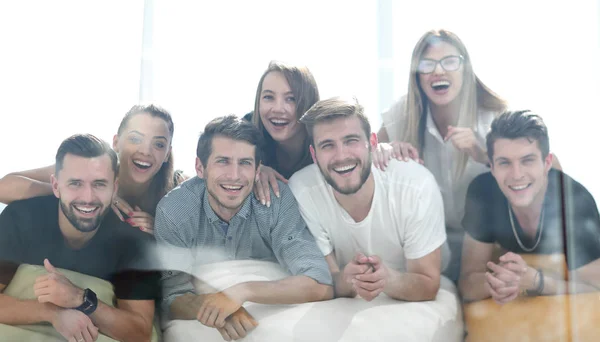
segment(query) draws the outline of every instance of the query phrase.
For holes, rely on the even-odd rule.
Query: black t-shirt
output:
[[[469,235],[476,240],[487,243],[497,243],[504,249],[517,253],[545,254],[564,253],[569,270],[576,269],[600,258],[600,219],[597,207],[593,198],[586,188],[559,170],[551,169],[548,176],[548,187],[544,201],[544,217],[542,233],[539,244],[532,252],[527,252],[520,247],[514,235],[509,216],[507,199],[501,191],[495,179],[490,172],[481,175],[474,179],[468,189],[464,217],[462,223]],[[515,228],[520,240],[527,249],[533,247],[538,236],[532,237],[526,236],[513,213],[513,220]]]
[[[160,293],[158,287],[159,273],[153,270],[156,263],[151,260],[154,242],[151,236],[119,220],[112,210],[105,217],[92,239],[81,249],[75,250],[68,246],[58,224],[58,199],[53,195],[28,199],[11,203],[0,213],[0,261],[4,261],[0,267],[9,267],[10,263],[41,265],[46,257],[56,267],[65,269],[107,280],[114,285],[117,299],[134,300],[156,299]],[[1,270],[5,279],[10,269]]]

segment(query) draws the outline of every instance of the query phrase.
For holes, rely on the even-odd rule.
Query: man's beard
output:
[[[356,186],[343,188],[338,185],[331,176],[330,173],[323,169],[320,164],[317,163],[320,169],[322,174],[329,185],[331,185],[334,190],[344,195],[351,195],[359,191],[367,180],[371,173],[371,168],[372,160],[369,152],[369,157],[365,163],[363,164],[361,160],[355,160],[358,168],[362,163],[362,167],[360,170],[360,178],[359,182]],[[332,166],[330,172],[335,172]]]
[[[73,226],[77,230],[81,232],[86,233],[91,232],[97,229],[104,218],[108,213],[110,206],[107,207],[101,212],[93,218],[80,218],[76,216],[74,205],[78,205],[99,206],[100,211],[103,207],[101,203],[83,203],[79,202],[68,205],[64,203],[61,199],[59,199],[60,207],[63,213],[68,220]]]

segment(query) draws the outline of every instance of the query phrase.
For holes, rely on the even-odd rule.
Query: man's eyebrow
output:
[[[319,147],[326,143],[330,143],[334,141],[331,139],[326,139],[321,141],[320,140],[317,144],[318,147],[319,145]]]
[[[520,158],[521,160],[524,159],[534,157],[536,157],[536,154],[535,153],[531,153],[527,155]]]

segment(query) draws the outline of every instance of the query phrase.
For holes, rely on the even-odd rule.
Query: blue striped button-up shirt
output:
[[[271,206],[267,207],[261,204],[252,193],[245,199],[241,208],[228,224],[219,219],[209,204],[205,182],[202,178],[195,177],[183,183],[168,194],[158,204],[155,220],[155,235],[159,244],[181,248],[190,252],[186,269],[190,270],[195,262],[209,263],[230,260],[240,260],[251,259],[277,262],[293,275],[304,275],[312,278],[322,284],[332,285],[332,278],[327,264],[314,239],[301,216],[297,203],[290,189],[283,183],[278,183],[281,197],[277,198],[271,191]],[[173,270],[163,272],[162,280],[163,290],[163,314],[168,314],[171,304],[175,298],[186,293],[195,293],[190,273]],[[193,260],[200,255],[202,260]]]

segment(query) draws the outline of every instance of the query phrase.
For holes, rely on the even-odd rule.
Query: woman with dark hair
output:
[[[125,114],[113,139],[113,148],[118,154],[120,163],[118,196],[113,204],[113,210],[123,220],[145,232],[153,234],[155,209],[160,199],[178,183],[184,179],[173,171],[173,158],[171,150],[171,143],[174,131],[173,121],[169,112],[155,105],[135,105]],[[0,180],[0,201],[7,204],[16,200],[52,194],[50,178],[55,166],[51,165],[43,168],[8,174]]]
[[[269,185],[278,197],[278,190],[276,179],[286,182],[295,172],[312,163],[312,159],[309,150],[309,142],[305,126],[298,119],[315,103],[320,100],[316,81],[307,67],[290,65],[280,62],[272,61],[259,80],[255,100],[254,111],[245,117],[257,126],[265,138],[264,161],[260,169],[256,180],[255,193],[264,205],[270,205]]]

